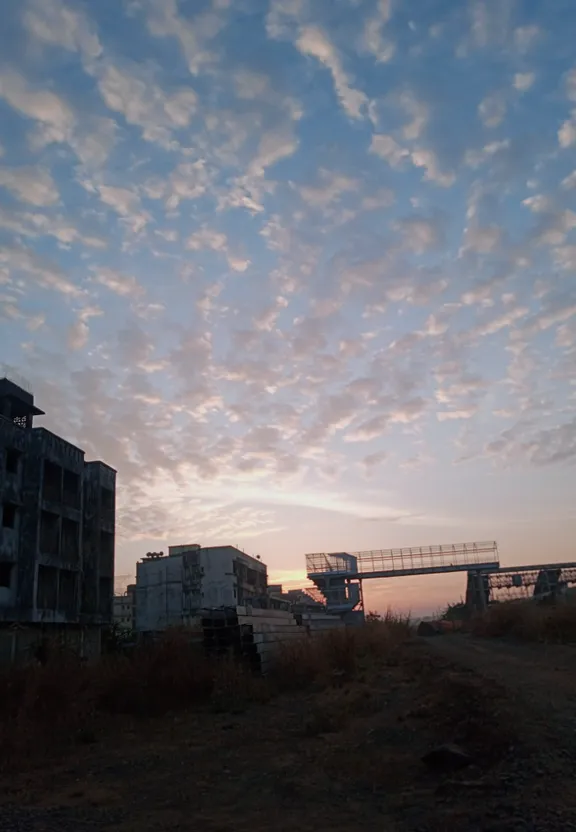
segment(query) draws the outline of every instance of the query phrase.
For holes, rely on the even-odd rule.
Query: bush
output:
[[[485,613],[475,618],[472,623],[472,630],[475,635],[490,637],[511,636],[525,641],[555,643],[565,643],[576,642],[576,606],[561,602],[556,605],[541,604],[531,601],[512,601],[496,604],[488,608]]]
[[[412,633],[410,617],[396,614],[390,608],[384,617],[372,617],[366,625],[360,627],[340,628],[317,634],[312,637],[283,645],[279,651],[273,666],[272,678],[279,689],[297,689],[311,685],[320,686],[330,685],[355,677],[367,660],[379,656],[392,657],[398,648]]]
[[[325,687],[336,686],[355,677],[373,656],[391,657],[410,632],[409,619],[388,611],[383,619],[358,628],[339,628],[318,636],[289,643],[280,650],[270,678],[263,679],[254,675],[248,666],[230,657],[219,658],[206,656],[194,633],[184,630],[171,630],[155,643],[138,647],[130,655],[117,654],[105,655],[95,664],[86,664],[71,653],[56,650],[45,664],[11,669],[0,676],[0,706],[4,718],[0,726],[0,766],[13,765],[44,747],[53,752],[69,747],[72,743],[94,741],[104,721],[112,716],[155,717],[177,710],[200,705],[218,711],[243,710],[251,704],[267,701],[273,693],[315,685]]]

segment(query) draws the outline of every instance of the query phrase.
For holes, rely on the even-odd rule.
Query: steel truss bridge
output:
[[[343,614],[363,607],[362,583],[366,579],[391,578],[404,576],[464,572],[468,575],[466,599],[470,605],[482,609],[491,601],[504,597],[541,596],[559,591],[576,584],[576,563],[565,563],[501,567],[496,541],[474,542],[351,552],[312,553],[306,555],[307,576],[314,586],[309,591],[318,601],[322,600],[330,611]]]

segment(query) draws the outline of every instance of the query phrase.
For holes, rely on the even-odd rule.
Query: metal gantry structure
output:
[[[489,573],[499,568],[499,555],[496,541],[485,541],[363,551],[350,553],[346,552],[314,553],[306,555],[307,575],[323,596],[330,611],[341,613],[351,612],[363,607],[362,581],[366,579],[387,578],[416,575],[437,574],[455,572]]]
[[[482,609],[494,601],[525,597],[541,598],[564,593],[572,586],[576,586],[576,562],[501,567],[496,541],[473,542],[350,552],[311,553],[306,556],[307,576],[314,588],[308,591],[318,600],[323,600],[328,611],[344,615],[363,608],[363,580],[368,579],[380,579],[406,576],[460,572],[467,572],[466,602],[473,608]]]

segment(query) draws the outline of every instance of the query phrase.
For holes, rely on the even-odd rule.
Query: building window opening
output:
[[[79,559],[79,534],[80,528],[78,523],[67,518],[62,518],[62,539],[61,554],[64,559],[71,562],[77,562]]]
[[[112,533],[101,530],[100,535],[99,571],[104,577],[108,577],[114,575],[114,534]]]
[[[79,507],[80,503],[80,478],[77,473],[64,469],[63,476],[63,502],[68,506],[75,508]]]
[[[12,575],[13,565],[12,563],[0,562],[0,588],[11,588],[11,581]]]
[[[50,512],[42,511],[40,523],[40,550],[43,554],[59,556],[60,551],[60,529],[59,516]]]
[[[7,474],[18,474],[19,462],[21,454],[18,450],[12,448],[6,449],[5,469]]]
[[[75,612],[77,591],[77,577],[75,572],[68,570],[60,570],[59,577],[59,587],[58,606],[61,611],[70,614]]]
[[[102,577],[99,580],[99,611],[101,615],[110,617],[112,605],[113,591],[112,578]]]
[[[38,570],[37,605],[38,609],[55,610],[57,606],[58,590],[58,571],[56,568],[39,565]]]
[[[43,488],[42,490],[44,499],[55,502],[61,502],[62,498],[62,468],[59,466],[45,459],[44,466]]]
[[[6,503],[3,505],[2,520],[2,527],[7,528],[14,529],[16,525],[17,507],[14,503]]]

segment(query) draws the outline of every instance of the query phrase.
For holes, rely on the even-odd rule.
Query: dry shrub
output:
[[[556,605],[546,604],[539,604],[533,601],[510,601],[492,606],[472,622],[472,630],[475,635],[487,637],[499,637],[508,636],[531,642],[564,643],[576,642],[576,606],[561,602]]]
[[[205,657],[199,645],[191,644],[186,631],[175,630],[167,634],[156,643],[142,647],[131,656],[111,656],[94,665],[91,669],[91,680],[96,699],[97,709],[108,713],[131,714],[138,716],[155,716],[209,699],[213,689],[216,669],[215,663]]]
[[[361,627],[344,627],[317,634],[282,646],[275,661],[272,675],[277,687],[285,691],[313,685],[319,687],[341,683],[356,676],[368,661],[378,656],[395,659],[401,646],[411,634],[410,617],[395,614],[389,609],[384,619],[372,621]]]
[[[0,675],[0,705],[4,718],[0,725],[0,768],[44,747],[56,752],[94,733],[102,717],[119,714],[140,717],[157,716],[198,703],[208,703],[214,697],[223,697],[223,691],[245,690],[247,672],[230,661],[225,670],[216,660],[208,659],[185,631],[167,633],[158,643],[137,649],[131,656],[108,656],[91,665],[83,663],[75,657],[61,653],[54,655],[46,665],[14,668]]]
[[[270,679],[257,678],[247,666],[232,658],[208,658],[191,632],[184,630],[167,632],[158,642],[138,648],[130,655],[110,655],[93,664],[85,664],[75,656],[64,651],[54,653],[46,665],[14,668],[0,676],[0,708],[4,717],[0,727],[0,767],[15,764],[43,746],[53,752],[96,737],[105,718],[114,715],[154,717],[194,705],[208,706],[217,711],[244,711],[250,704],[268,701],[273,692],[316,685],[321,688],[338,687],[359,674],[377,656],[392,657],[409,632],[409,621],[389,612],[385,619],[359,628],[341,628],[288,644],[280,651]]]

